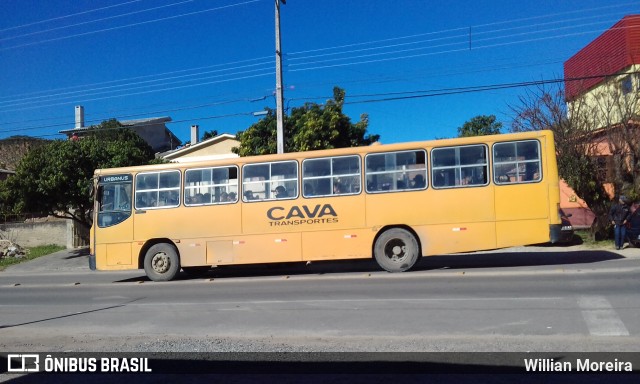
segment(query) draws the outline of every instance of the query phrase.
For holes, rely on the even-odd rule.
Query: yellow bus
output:
[[[94,224],[91,231],[90,264],[92,269],[107,270],[144,269],[150,280],[169,281],[182,269],[187,274],[199,274],[215,266],[262,263],[374,258],[383,270],[398,272],[411,269],[421,256],[465,252],[557,241],[560,235],[559,183],[553,134],[549,131],[531,132],[303,152],[188,163],[178,163],[95,170]]]

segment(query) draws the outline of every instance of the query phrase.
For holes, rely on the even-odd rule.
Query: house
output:
[[[240,143],[233,134],[222,134],[204,141],[198,142],[199,132],[199,127],[195,125],[191,127],[191,144],[179,149],[160,154],[158,156],[170,161],[181,162],[190,162],[239,157],[231,151],[233,147],[238,147]]]
[[[177,148],[182,145],[182,141],[170,130],[167,128],[166,123],[171,121],[171,117],[153,117],[131,120],[125,120],[119,121],[120,124],[133,130],[144,140],[150,145],[154,152],[163,152]],[[84,107],[80,106],[76,106],[75,115],[75,127],[72,129],[62,130],[58,133],[65,134],[70,139],[74,137],[82,137],[91,127],[84,127]]]
[[[611,83],[610,79],[616,79],[613,83],[620,87],[623,93],[628,93],[638,89],[640,78],[638,71],[640,71],[640,15],[628,15],[598,37],[570,58],[564,63],[565,93],[569,103],[580,97],[595,98],[605,92]]]
[[[595,129],[591,137],[593,141],[593,155],[597,157],[600,169],[606,180],[615,171],[613,157],[615,151],[624,156],[629,147],[624,148],[609,139],[631,128],[634,137],[640,136],[640,121],[635,121],[640,114],[640,15],[628,15],[622,19],[583,48],[564,63],[565,95],[570,110],[578,105],[591,111],[589,116],[595,123]],[[586,205],[567,184],[561,183],[561,208],[572,215],[571,222],[577,226],[590,226],[594,216]],[[605,187],[612,196],[615,192],[612,184]]]

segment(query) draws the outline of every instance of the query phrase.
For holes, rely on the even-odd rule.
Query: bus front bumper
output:
[[[96,269],[96,258],[95,254],[90,254],[89,257],[89,266],[90,270],[95,271]]]

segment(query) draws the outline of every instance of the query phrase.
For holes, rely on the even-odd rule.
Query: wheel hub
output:
[[[162,253],[159,253],[155,255],[154,256],[151,263],[152,267],[155,271],[159,273],[163,273],[167,271],[170,267],[170,261],[166,254]]]
[[[406,244],[398,239],[393,240],[395,241],[390,241],[387,245],[385,254],[393,261],[397,262],[402,260],[406,255]]]

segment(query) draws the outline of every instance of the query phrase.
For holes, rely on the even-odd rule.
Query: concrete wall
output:
[[[24,223],[20,223],[0,224],[0,238],[4,238],[14,242],[23,247],[30,247],[53,244],[69,248],[73,248],[84,244],[79,239],[78,230],[74,226],[71,220],[56,220],[55,221]]]

